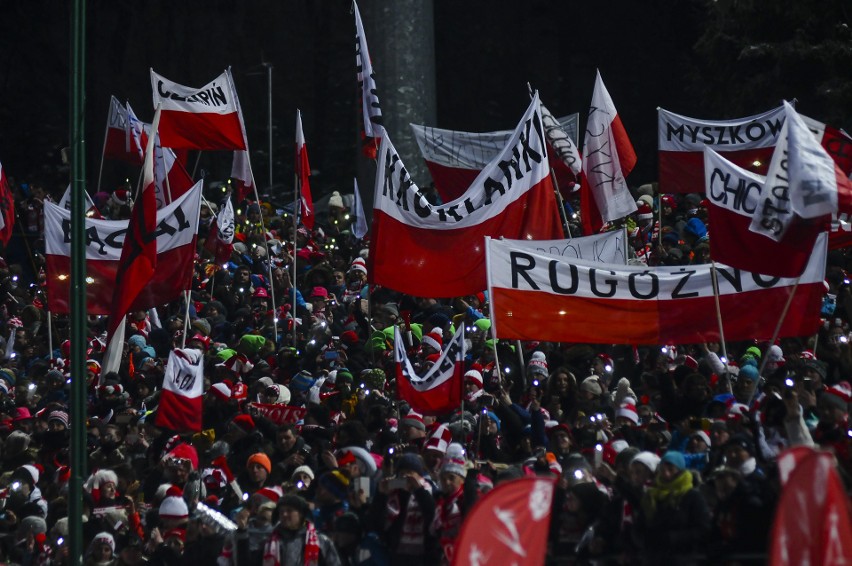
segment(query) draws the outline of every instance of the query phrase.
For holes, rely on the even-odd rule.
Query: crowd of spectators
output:
[[[311,231],[268,202],[237,201],[236,241],[228,263],[216,264],[203,244],[221,201],[203,204],[191,299],[129,314],[123,358],[119,372],[101,373],[107,317],[89,316],[86,370],[88,477],[84,487],[86,564],[355,565],[449,565],[462,522],[476,501],[499,483],[530,475],[553,477],[557,481],[548,537],[547,564],[763,563],[779,492],[776,455],[791,445],[816,445],[834,452],[841,475],[848,483],[852,469],[848,417],[852,363],[848,329],[851,302],[843,252],[830,255],[819,332],[813,336],[726,344],[727,360],[719,344],[610,345],[498,341],[491,334],[487,293],[449,299],[411,297],[367,283],[368,244],[353,237],[343,196],[335,192]],[[17,225],[0,263],[0,458],[0,561],[24,565],[68,563],[68,518],[70,354],[68,317],[47,311],[43,202],[58,195],[37,185],[15,184]],[[647,185],[637,191],[639,210],[627,223],[636,262],[671,265],[708,262],[710,238],[705,205],[697,195],[656,197]],[[401,327],[414,368],[424,373],[460,324],[466,326],[465,403],[450,415],[419,415],[396,395],[393,327]],[[175,347],[202,350],[205,380],[201,431],[181,432],[157,427],[157,410],[166,361]],[[94,194],[94,203],[106,218],[128,218],[131,204],[125,191]],[[278,404],[306,409],[297,422],[287,422],[260,408]],[[754,314],[773,329],[777,314],[754,305]]]

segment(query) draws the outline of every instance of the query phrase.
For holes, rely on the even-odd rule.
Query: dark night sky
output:
[[[536,0],[521,3],[514,0],[455,2],[435,0],[435,26],[437,93],[437,127],[478,131],[512,128],[528,103],[526,81],[532,82],[555,115],[580,112],[582,125],[590,100],[596,67],[600,69],[640,159],[629,181],[633,186],[654,180],[656,173],[656,106],[701,118],[723,118],[757,113],[777,104],[782,97],[798,97],[808,113],[848,129],[852,103],[839,115],[806,94],[811,82],[802,80],[802,69],[764,69],[760,77],[749,77],[736,50],[749,33],[765,41],[768,32],[741,26],[743,37],[723,37],[702,53],[695,48],[711,21],[710,0],[672,0],[580,2]],[[313,180],[314,194],[349,185],[357,167],[358,113],[354,61],[354,25],[349,0],[293,0],[144,2],[92,0],[88,1],[87,76],[87,138],[89,187],[96,182],[109,95],[128,100],[143,121],[152,118],[149,66],[178,83],[200,87],[231,65],[246,120],[256,176],[263,187],[267,180],[266,78],[255,74],[263,61],[272,64],[276,181],[288,183],[291,178],[294,111],[301,107],[313,167],[321,173]],[[0,160],[18,180],[42,178],[54,189],[63,186],[68,174],[60,169],[58,150],[68,144],[68,4],[44,1],[14,2],[0,2]],[[200,165],[216,181],[228,176],[230,153],[204,153]],[[137,172],[108,162],[104,170],[106,188]],[[823,2],[819,16],[830,20],[843,12],[842,1]],[[370,9],[382,0],[363,0],[360,5],[370,42]],[[773,0],[760,5],[769,19],[771,15],[762,6],[780,6],[785,3]],[[830,76],[836,65],[812,71]],[[382,76],[376,76],[383,98],[394,94],[382,89]],[[759,79],[771,87],[751,88]],[[754,3],[723,1],[719,4],[750,5]],[[852,90],[845,91],[843,101],[852,101]],[[708,52],[721,54],[708,64]]]

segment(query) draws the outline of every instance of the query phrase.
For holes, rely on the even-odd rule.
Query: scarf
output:
[[[309,520],[306,524],[305,542],[303,555],[304,559],[304,566],[317,566],[319,562],[320,552],[319,540],[317,532],[312,523]],[[282,566],[280,561],[282,541],[277,529],[275,529],[265,544],[262,562],[262,566]]]
[[[449,565],[452,561],[455,539],[457,538],[462,522],[461,510],[459,506],[459,501],[463,494],[463,484],[453,493],[439,500],[438,508],[433,521],[431,529],[434,534],[438,535],[440,544],[444,552],[444,563]]]
[[[397,553],[408,555],[422,555],[426,528],[422,512],[413,493],[398,490],[392,493],[388,500],[386,508],[386,529],[403,514],[403,509],[400,497],[408,496],[407,503],[404,509],[405,514],[402,518],[403,523],[396,549]],[[422,479],[421,486],[426,487],[431,493],[431,487]]]
[[[666,505],[670,507],[676,507],[683,496],[693,488],[693,477],[691,473],[687,471],[683,471],[670,482],[664,483],[658,475],[654,481],[653,485],[648,489],[642,501],[642,507],[649,519],[653,519],[659,505]]]

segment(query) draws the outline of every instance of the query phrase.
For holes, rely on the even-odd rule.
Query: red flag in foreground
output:
[[[175,83],[150,70],[153,94],[153,103],[155,108],[162,106],[162,122],[159,129],[162,146],[175,149],[226,150],[247,150],[239,103],[229,69],[208,84],[200,88],[189,87]]]
[[[705,190],[709,203],[710,224],[713,228],[713,237],[710,249],[714,260],[733,267],[767,275],[786,277],[797,277],[802,273],[812,254],[817,235],[826,229],[826,222],[797,219],[779,242],[748,229],[761,201],[761,195],[769,190],[763,177],[739,167],[707,147],[704,154]]]
[[[0,163],[0,243],[5,246],[11,237],[14,225],[15,216],[14,209],[14,200],[5,172],[5,171]]]
[[[508,242],[489,239],[487,248],[494,329],[498,338],[563,342],[653,344],[699,343],[719,340],[710,265],[670,266],[651,268],[601,264],[513,248]],[[726,340],[769,339],[797,281],[752,273],[717,264],[720,309]],[[823,233],[818,239],[809,263],[799,279],[792,302],[781,327],[779,337],[814,334],[819,323],[819,311],[824,291],[823,284],[828,238]]]
[[[775,566],[790,566],[806,564],[845,564],[852,555],[852,524],[850,520],[850,509],[843,484],[836,469],[836,462],[834,454],[800,446],[781,453],[778,459],[779,470],[782,476],[782,490],[770,538],[770,565]]]
[[[511,480],[501,483],[479,500],[464,520],[456,543],[452,562],[454,566],[468,565],[509,564],[536,566],[544,564],[547,547],[555,480],[550,478],[528,477]]]
[[[476,179],[480,172],[503,150],[513,133],[512,129],[481,133],[450,130],[411,124],[412,130],[437,190],[443,202],[449,202],[461,196]],[[549,163],[554,172],[560,190],[567,189],[570,183],[577,180],[571,167],[576,167],[579,175],[581,158],[576,152],[576,161],[572,160],[567,143],[571,144],[575,153],[579,115],[575,113],[558,119],[551,118],[542,105],[542,120],[549,146],[548,151]],[[567,134],[568,139],[556,138],[561,133]]]
[[[588,118],[584,141],[582,166],[584,175],[581,181],[581,217],[585,234],[590,235],[599,232],[604,223],[622,218],[637,210],[637,205],[630,192],[625,179],[635,166],[637,157],[612,100],[598,70]]]
[[[410,295],[422,297],[454,297],[478,293],[487,286],[483,240],[485,236],[519,239],[556,239],[564,237],[549,170],[545,137],[537,95],[533,100],[504,149],[481,173],[464,194],[454,201],[438,206],[430,204],[412,180],[386,133],[382,141],[376,178],[370,252],[372,282]]]
[[[177,432],[199,432],[202,428],[202,399],[204,383],[204,374],[203,351],[194,349],[176,349],[170,352],[163,379],[163,386],[156,416],[156,425]]]
[[[406,354],[405,346],[398,328],[395,334],[394,358],[396,369],[398,395],[416,411],[426,415],[439,415],[449,413],[459,408],[462,400],[463,380],[463,366],[465,353],[464,340],[464,326],[460,325],[458,330],[438,359],[422,378],[417,376],[411,363]]]
[[[299,209],[298,213],[302,224],[310,230],[313,229],[315,220],[314,209],[309,180],[310,172],[310,168],[303,130],[300,111],[297,109],[296,132],[296,154],[295,167],[299,185]]]
[[[146,309],[172,301],[179,297],[182,291],[190,287],[198,226],[202,184],[200,180],[193,189],[171,204],[156,212],[157,263],[169,268],[156,270],[153,277],[130,306],[130,311]],[[86,217],[86,272],[87,276],[86,293],[87,314],[106,315],[110,313],[119,270],[123,240],[128,232],[129,221],[114,221]],[[48,298],[51,311],[65,314],[70,313],[70,210],[45,201],[45,250]]]

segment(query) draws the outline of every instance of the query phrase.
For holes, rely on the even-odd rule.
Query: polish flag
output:
[[[382,137],[384,132],[382,113],[378,96],[376,83],[360,13],[357,3],[353,0],[352,4],[354,9],[356,29],[356,59],[357,79],[361,89],[360,98],[363,120],[362,140],[363,146],[362,151],[369,157],[374,158],[377,145]]]
[[[398,327],[395,331],[394,356],[397,381],[397,390],[400,398],[404,399],[414,411],[426,415],[440,415],[453,412],[461,406],[462,398],[465,349],[464,340],[464,325],[460,325],[458,330],[433,366],[421,377],[417,376],[411,363],[407,356],[404,342]]]
[[[93,201],[87,192],[84,191],[84,193],[86,204],[86,216],[92,218],[96,218],[100,219],[103,218]],[[71,185],[69,184],[57,205],[58,206],[70,212],[71,210]]]
[[[588,118],[583,149],[583,176],[581,184],[581,214],[585,235],[599,232],[604,223],[622,218],[636,211],[637,207],[627,185],[625,178],[636,164],[636,155],[611,98],[598,70]]]
[[[3,246],[7,245],[13,230],[15,217],[14,208],[14,200],[5,171],[0,163],[0,242]]]
[[[439,206],[431,204],[412,180],[386,133],[383,138],[377,170],[369,254],[371,283],[382,285],[403,293],[421,297],[454,297],[478,293],[487,286],[483,237],[488,236],[515,239],[558,239],[564,237],[548,165],[546,140],[536,95],[504,148],[459,198]]]
[[[234,191],[236,201],[239,205],[253,193],[253,178],[248,151],[235,151],[233,156],[231,177],[237,181]]]
[[[170,352],[163,379],[163,386],[157,410],[156,425],[175,432],[199,432],[202,428],[202,399],[204,383],[204,358],[202,350],[188,349],[176,349]]]
[[[111,96],[104,146],[104,158],[122,161],[134,165],[141,166],[144,160],[143,152],[144,142],[140,143],[139,139],[134,137],[127,108],[119,102],[116,96]]]
[[[309,179],[310,173],[310,168],[304,134],[302,128],[301,113],[297,109],[296,128],[296,154],[295,165],[299,186],[299,214],[301,223],[310,230],[314,228],[315,217]]]
[[[189,87],[175,83],[150,70],[153,93],[153,103],[155,108],[162,107],[162,123],[159,130],[162,146],[176,149],[223,150],[247,150],[241,112],[230,70],[226,70],[220,76],[201,88]]]
[[[235,230],[235,218],[234,211],[231,199],[228,198],[224,207],[216,217],[216,221],[212,223],[211,228],[205,243],[205,248],[214,255],[214,261],[218,264],[226,262],[230,257],[233,250],[233,242]]]
[[[713,228],[711,255],[715,261],[737,268],[762,274],[783,277],[798,277],[803,271],[813,253],[817,236],[828,227],[825,221],[795,220],[780,241],[751,231],[749,227],[761,201],[762,195],[769,192],[765,177],[753,173],[736,165],[709,148],[704,150],[705,193],[710,204],[708,208],[710,224]]]

